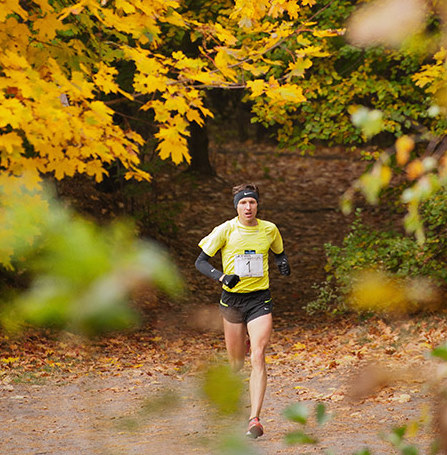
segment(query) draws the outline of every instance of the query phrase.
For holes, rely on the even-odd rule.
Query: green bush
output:
[[[350,233],[345,237],[341,246],[334,245],[330,243],[324,245],[328,261],[326,268],[328,274],[324,282],[315,286],[319,291],[317,298],[305,307],[307,312],[311,314],[322,311],[327,312],[345,311],[345,300],[351,289],[353,275],[359,272],[367,270],[375,270],[384,272],[398,279],[403,279],[425,277],[438,286],[447,284],[447,269],[444,264],[447,257],[447,239],[446,235],[447,223],[447,189],[438,192],[421,206],[421,214],[426,233],[426,241],[421,247],[415,239],[395,230],[377,230],[364,223],[360,208],[356,213],[356,218],[351,227]]]

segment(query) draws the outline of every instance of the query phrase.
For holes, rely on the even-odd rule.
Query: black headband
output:
[[[234,195],[234,207],[237,208],[237,206],[240,200],[244,198],[249,197],[253,198],[258,202],[259,202],[259,198],[258,193],[252,190],[242,190]]]

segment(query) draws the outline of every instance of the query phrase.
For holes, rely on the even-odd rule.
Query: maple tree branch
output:
[[[264,51],[255,56],[258,57],[264,55],[278,47],[287,39],[291,37],[299,34],[306,31],[311,31],[303,27],[300,27],[286,37],[282,38],[276,43],[268,48]],[[333,4],[337,0],[331,0],[328,4],[319,10],[305,22],[309,22],[314,19]],[[250,57],[248,58],[228,67],[229,68],[233,68],[241,65],[241,64],[253,61],[254,57]],[[215,73],[218,70],[214,70]]]
[[[153,122],[150,122],[140,118],[136,117],[114,110],[114,114],[116,114],[126,119],[134,120],[137,121],[153,126]]]

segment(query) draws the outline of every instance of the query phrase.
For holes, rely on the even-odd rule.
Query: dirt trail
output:
[[[262,455],[285,454],[352,454],[366,446],[376,455],[397,453],[377,435],[396,426],[410,425],[415,432],[409,442],[415,443],[427,453],[433,433],[423,409],[433,401],[433,380],[436,363],[426,357],[427,349],[443,340],[447,324],[442,316],[396,320],[374,319],[361,322],[355,317],[336,318],[318,317],[308,318],[301,309],[316,294],[311,285],[324,278],[324,242],[341,242],[352,218],[346,218],[338,211],[338,198],[365,166],[359,161],[348,159],[338,150],[322,149],[313,157],[279,154],[272,148],[245,144],[242,152],[234,153],[233,149],[216,148],[213,158],[219,174],[217,179],[199,182],[179,173],[170,186],[170,197],[183,201],[182,212],[177,220],[179,232],[168,246],[187,279],[189,292],[182,305],[163,301],[163,312],[152,307],[144,293],[137,299],[142,306],[148,304],[147,324],[137,333],[91,343],[87,348],[77,339],[39,339],[39,362],[30,360],[25,341],[2,340],[0,358],[3,362],[0,377],[1,453],[15,455],[74,454],[78,455],[181,454],[212,454],[235,453],[218,447],[223,435],[240,435],[246,424],[245,410],[236,416],[217,419],[214,409],[204,398],[201,387],[203,367],[207,362],[224,356],[223,339],[212,303],[217,301],[219,290],[214,283],[195,272],[192,265],[198,252],[197,242],[217,224],[233,216],[230,196],[231,186],[244,180],[256,181],[261,187],[261,217],[274,221],[282,231],[293,272],[289,280],[272,272],[272,291],[276,305],[275,328],[268,354],[269,382],[262,419],[266,428],[265,437],[250,442],[244,452]],[[306,430],[321,440],[317,445],[287,446],[283,436],[301,426],[286,420],[282,414],[286,406],[296,402],[307,403],[312,410],[316,403],[324,403],[334,419],[320,428],[312,417]],[[249,369],[248,360],[241,377],[247,380]],[[363,393],[356,401],[350,395]],[[363,370],[374,362],[375,369]]]

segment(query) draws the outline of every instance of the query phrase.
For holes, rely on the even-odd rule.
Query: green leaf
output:
[[[419,455],[419,451],[418,448],[412,445],[408,445],[404,447],[401,450],[402,455]]]
[[[328,422],[331,418],[331,415],[326,412],[326,406],[322,403],[318,403],[316,406],[316,415],[317,421],[319,425],[323,425]]]
[[[285,440],[288,445],[301,444],[314,444],[319,443],[317,439],[313,437],[308,435],[301,431],[298,431],[289,433],[285,436]]]
[[[406,426],[401,426],[403,427],[398,427],[393,429],[391,433],[385,435],[384,440],[392,444],[393,446],[398,447],[402,444],[407,428]]]
[[[252,447],[245,437],[245,440],[237,436],[231,435],[226,437],[220,442],[218,451],[219,455],[259,455],[259,452],[253,447]]]
[[[434,348],[431,352],[431,354],[433,357],[437,357],[443,360],[447,361],[447,343]]]
[[[306,424],[309,416],[309,412],[307,407],[301,403],[297,403],[289,406],[284,410],[283,414],[289,421],[297,422],[302,424]]]
[[[440,444],[439,440],[436,440],[432,442],[430,446],[430,450],[429,455],[438,455],[440,452]]]

